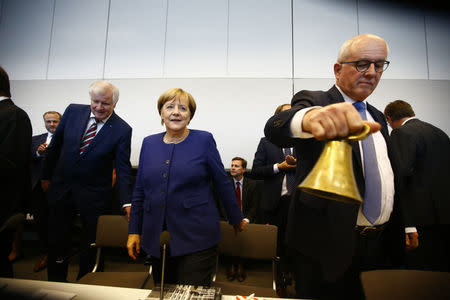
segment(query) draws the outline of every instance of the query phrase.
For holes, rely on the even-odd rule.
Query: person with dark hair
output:
[[[42,134],[33,136],[32,139],[31,153],[32,159],[32,193],[31,214],[36,223],[39,236],[41,251],[41,258],[34,267],[32,271],[37,272],[42,270],[47,267],[48,235],[48,204],[45,194],[42,190],[41,183],[43,160],[46,154],[46,150],[52,139],[61,118],[61,113],[54,111],[46,111],[43,115],[44,124],[47,132]]]
[[[405,231],[402,223],[401,206],[395,191],[395,177],[396,165],[392,153],[387,125],[383,114],[365,100],[372,94],[388,65],[388,46],[385,40],[373,34],[363,34],[350,39],[343,44],[334,65],[335,85],[327,91],[313,91],[303,90],[293,96],[291,109],[279,113],[268,120],[265,129],[265,136],[272,142],[282,147],[295,147],[298,155],[298,166],[295,179],[295,185],[300,184],[310,172],[317,161],[327,140],[342,138],[361,132],[366,123],[372,132],[364,141],[351,143],[353,172],[359,192],[363,199],[362,205],[337,202],[296,189],[291,200],[286,235],[286,241],[291,251],[293,261],[295,285],[298,298],[340,299],[360,299],[364,296],[359,276],[362,271],[391,267],[400,267],[404,263],[405,243]]]
[[[399,193],[402,200],[404,213],[407,236],[406,244],[407,248],[407,268],[414,269],[450,272],[450,199],[448,195],[448,185],[450,181],[450,140],[447,134],[440,129],[415,117],[415,114],[410,104],[402,100],[397,100],[388,104],[384,111],[387,121],[392,128],[391,139],[394,152],[399,165],[402,185]]]
[[[11,99],[9,77],[5,70],[0,65],[0,172],[0,196],[2,207],[0,210],[0,277],[13,277],[13,273],[12,264],[9,259],[16,228],[8,223],[15,214],[23,212],[24,201],[30,197],[31,189],[30,150],[31,145],[32,127],[27,113],[15,105]]]
[[[246,173],[247,161],[240,157],[233,157],[230,170],[231,180],[236,196],[237,202],[243,214],[245,223],[254,223],[256,219],[259,195],[257,189],[257,182],[244,176],[245,171]],[[227,280],[231,281],[236,278],[240,282],[244,281],[246,277],[246,274],[242,260],[239,258],[231,258],[232,261],[227,269]]]
[[[256,178],[264,181],[262,188],[259,212],[262,224],[268,223],[278,226],[277,255],[280,258],[276,281],[277,291],[278,296],[283,297],[287,296],[286,288],[291,282],[291,276],[289,272],[289,264],[287,256],[287,250],[284,241],[288,212],[290,204],[291,195],[294,189],[294,178],[297,165],[296,152],[294,148],[290,147],[282,148],[272,143],[264,136],[260,141],[253,160],[252,175]],[[291,104],[281,104],[276,109],[274,115],[291,108]]]
[[[229,220],[236,233],[242,231],[246,225],[236,200],[236,196],[222,163],[212,134],[205,131],[191,129],[187,127],[196,112],[196,103],[191,94],[179,88],[173,88],[164,92],[157,101],[157,108],[166,131],[146,137],[142,144],[135,188],[132,201],[127,249],[130,257],[136,259],[142,248],[146,254],[151,254],[154,283],[160,282],[162,267],[160,237],[167,237],[166,230],[170,235],[170,242],[165,266],[167,267],[165,282],[169,283],[207,286],[211,284],[213,273],[215,269],[217,253],[217,246],[221,239],[219,214],[211,185],[211,180],[220,195]]]
[[[48,279],[52,281],[66,281],[68,264],[67,259],[71,253],[72,220],[79,214],[81,220],[80,257],[78,279],[92,270],[95,263],[95,249],[89,246],[95,241],[98,217],[106,212],[113,196],[112,178],[114,167],[116,171],[116,185],[119,190],[119,199],[128,217],[130,209],[131,187],[131,165],[130,160],[132,128],[113,111],[119,99],[119,89],[107,81],[95,81],[89,86],[90,105],[70,104],[65,111],[50,143],[46,148],[41,182],[43,191],[47,193],[47,197],[49,208],[49,224]]]

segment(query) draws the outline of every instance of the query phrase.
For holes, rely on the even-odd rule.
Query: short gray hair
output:
[[[92,99],[92,94],[105,94],[106,91],[112,91],[113,97],[113,104],[117,103],[119,99],[119,92],[118,88],[109,82],[107,81],[95,81],[90,85],[89,90],[89,94]]]
[[[369,37],[383,40],[385,42],[387,51],[387,57],[389,53],[389,48],[387,42],[379,36],[372,34],[363,34],[354,37],[348,40],[343,43],[338,54],[337,62],[341,62],[345,61],[350,54],[353,44],[360,41],[364,37]]]

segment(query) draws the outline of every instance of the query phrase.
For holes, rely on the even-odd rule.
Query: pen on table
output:
[[[252,300],[253,299],[255,294],[253,293],[249,295],[246,299],[247,300]]]

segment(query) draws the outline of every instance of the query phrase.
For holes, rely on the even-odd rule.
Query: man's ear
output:
[[[342,65],[340,63],[336,62],[334,65],[334,72],[336,79],[339,79],[341,70],[342,69]]]

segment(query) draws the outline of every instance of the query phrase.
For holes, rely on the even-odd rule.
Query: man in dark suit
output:
[[[384,112],[389,124],[393,129],[391,133],[392,146],[397,158],[401,176],[402,187],[400,194],[404,208],[406,231],[411,233],[412,239],[407,240],[407,249],[412,248],[407,254],[407,266],[412,269],[419,269],[450,272],[450,199],[448,195],[448,186],[450,182],[450,140],[447,134],[440,129],[430,124],[415,118],[415,114],[409,103],[401,100],[396,100],[387,105]]]
[[[365,201],[361,206],[333,201],[295,190],[290,207],[286,237],[288,246],[292,248],[295,272],[295,285],[298,298],[362,299],[363,295],[359,277],[361,271],[386,267],[401,262],[404,252],[405,236],[397,199],[394,200],[394,174],[395,166],[391,155],[389,137],[386,122],[382,113],[364,101],[375,89],[387,64],[388,48],[386,42],[380,37],[368,33],[350,39],[342,45],[337,62],[333,65],[337,84],[327,91],[301,91],[293,96],[291,109],[273,116],[266,124],[265,133],[270,141],[282,147],[295,146],[298,157],[298,167],[296,173],[296,184],[300,183],[314,166],[323,148],[325,140],[343,137],[360,132],[364,123],[368,124],[373,134],[366,139],[369,143],[362,142],[361,151],[359,143],[352,143],[353,161],[353,169],[358,188]]]
[[[80,278],[91,270],[95,260],[95,250],[88,247],[95,241],[97,219],[109,206],[113,196],[112,183],[113,167],[116,171],[116,185],[119,190],[119,198],[128,216],[131,190],[130,179],[131,168],[130,161],[130,149],[132,130],[130,126],[117,115],[114,111],[119,95],[118,89],[110,83],[105,81],[96,81],[90,87],[89,92],[91,99],[91,105],[72,104],[68,106],[62,117],[51,142],[46,151],[44,162],[42,186],[44,191],[48,190],[49,218],[49,241],[48,274],[49,280],[56,281],[66,281],[67,273],[67,262],[63,259],[69,255],[71,248],[71,221],[75,215],[79,215],[82,223],[80,265],[78,276]],[[62,259],[65,263],[56,263]]]
[[[23,212],[23,202],[30,196],[31,192],[30,158],[29,151],[31,143],[32,128],[28,115],[21,109],[15,105],[11,99],[9,77],[5,70],[0,65],[0,175],[0,196],[2,208],[0,210],[0,277],[13,277],[13,272],[12,265],[8,257],[10,253],[15,230],[15,228],[6,226],[7,221],[15,214],[19,212]]]
[[[31,208],[32,214],[37,225],[37,230],[40,238],[41,248],[41,258],[34,267],[32,271],[37,272],[47,267],[48,235],[48,204],[45,195],[42,190],[41,183],[43,160],[46,153],[46,148],[49,145],[59,123],[61,118],[61,114],[55,111],[47,111],[43,116],[45,128],[47,129],[47,133],[33,136],[31,144],[32,170],[32,199]]]
[[[247,223],[254,223],[256,220],[258,205],[258,199],[257,182],[244,176],[245,171],[246,173],[247,161],[240,157],[234,157],[230,168],[231,180],[235,191],[238,204],[242,211],[244,218],[243,220]],[[237,258],[234,258],[227,270],[227,278],[230,282],[236,278],[240,282],[244,281],[246,277],[246,273],[242,261]]]
[[[256,178],[264,180],[260,205],[260,217],[263,224],[269,223],[278,226],[277,255],[280,259],[277,275],[277,294],[281,297],[286,297],[286,287],[291,281],[289,271],[289,266],[284,239],[291,196],[292,192],[295,188],[294,181],[296,166],[296,159],[294,153],[293,148],[288,147],[284,149],[270,142],[267,138],[263,137],[260,141],[253,161],[252,174]],[[275,111],[274,115],[291,108],[291,104],[283,104],[278,106]]]

